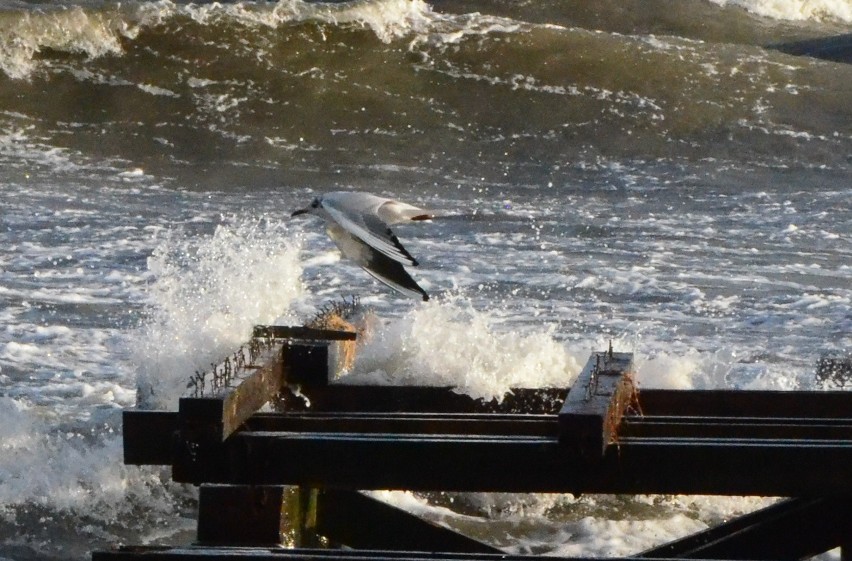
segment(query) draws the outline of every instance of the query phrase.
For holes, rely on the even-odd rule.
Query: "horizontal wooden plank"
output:
[[[301,410],[349,412],[353,411],[370,412],[446,412],[469,413],[479,412],[526,413],[546,414],[558,412],[568,392],[565,388],[515,388],[499,399],[481,400],[459,393],[453,387],[356,385],[337,383],[322,387],[301,387],[299,395],[285,393],[282,397],[281,409],[289,411]]]
[[[703,417],[629,416],[624,418],[619,429],[619,438],[679,437],[684,438],[745,438],[825,440],[852,440],[852,419],[837,419],[815,418],[799,419],[795,418],[747,417]]]
[[[249,431],[295,432],[391,433],[400,434],[454,434],[528,436],[556,436],[558,431],[557,420],[554,415],[507,414],[491,413],[427,413],[293,412],[285,414],[257,414],[248,420],[245,428]]]
[[[679,390],[640,389],[638,393],[638,401],[642,414],[650,416],[707,416],[801,418],[848,418],[852,409],[852,391],[797,391]]]
[[[852,441],[823,440],[626,438],[608,449],[600,464],[581,462],[553,437],[431,435],[244,432],[237,434],[217,458],[209,458],[201,477],[219,477],[214,481],[247,484],[284,484],[361,489],[400,489],[446,491],[656,493],[792,496],[852,493],[852,484],[847,467],[852,464]],[[181,470],[185,482],[193,482],[194,473]]]
[[[205,547],[129,546],[110,551],[95,551],[92,555],[92,561],[239,561],[243,560],[260,561],[540,561],[541,557],[501,554],[486,554],[434,552],[356,550],[338,549],[247,548],[243,547],[215,548]],[[608,557],[604,558],[586,557],[547,557],[548,561],[620,561],[642,561],[641,557]]]
[[[313,328],[302,326],[293,326],[267,325],[267,326],[254,326],[253,337],[260,338],[295,339],[308,340],[337,341],[355,341],[357,338],[357,333],[353,331],[345,331]]]

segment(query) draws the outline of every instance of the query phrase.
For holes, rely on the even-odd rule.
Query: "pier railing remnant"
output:
[[[692,391],[636,389],[632,353],[595,352],[571,388],[515,389],[501,400],[481,401],[454,392],[452,388],[352,385],[333,382],[339,369],[349,366],[355,332],[274,326],[254,330],[263,348],[213,391],[189,391],[175,412],[128,410],[124,416],[125,463],[171,465],[174,480],[201,485],[197,545],[189,548],[135,548],[94,554],[94,561],[131,561],[136,558],[210,561],[269,555],[262,547],[287,545],[312,548],[291,551],[288,556],[313,555],[344,561],[353,555],[350,550],[319,551],[314,548],[341,545],[362,550],[360,560],[430,559],[507,559],[496,548],[411,516],[360,491],[378,489],[437,491],[708,494],[798,497],[642,554],[646,558],[677,557],[732,559],[745,552],[752,559],[777,559],[778,543],[787,543],[797,559],[843,545],[848,554],[852,529],[852,392]],[[804,536],[783,530],[796,525],[821,528]],[[268,402],[275,402],[274,412],[258,412]],[[446,552],[414,555],[415,551]]]

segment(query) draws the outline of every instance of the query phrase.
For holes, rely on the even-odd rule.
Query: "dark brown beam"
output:
[[[649,550],[637,555],[644,558],[721,559],[727,560],[739,559],[767,560],[788,559],[806,559],[843,545],[852,533],[852,496],[824,498],[800,498],[785,500],[706,530]]]
[[[182,433],[193,432],[193,438],[222,442],[235,431],[253,414],[279,392],[283,384],[282,355],[282,344],[273,344],[256,367],[246,369],[247,374],[235,380],[233,385],[219,389],[213,396],[184,397],[179,400],[178,427]]]
[[[504,553],[499,549],[428,521],[359,492],[336,489],[325,489],[317,491],[316,506],[316,532],[335,543],[358,549],[415,551],[436,551],[460,553]]]
[[[582,458],[592,461],[600,460],[608,446],[616,441],[616,431],[623,415],[630,404],[634,394],[632,375],[633,369],[633,357],[631,353],[614,353],[610,351],[593,353],[588,362],[572,386],[559,415],[560,441],[566,446],[570,447]]]
[[[361,412],[439,412],[472,413],[476,412],[501,413],[530,413],[545,414],[558,412],[568,392],[563,388],[513,389],[500,399],[482,400],[458,393],[453,387],[353,385],[339,383],[321,387],[301,387],[300,392],[310,401],[310,411]],[[308,408],[304,398],[285,392],[281,396],[283,410],[291,411]]]
[[[716,416],[745,417],[848,418],[852,417],[852,392],[846,391],[766,391],[714,390],[653,390],[639,388],[638,399],[641,413],[650,416]]]
[[[177,413],[166,411],[148,411],[131,409],[123,411],[122,418],[122,427],[124,458],[124,463],[128,465],[167,465],[172,463],[174,455],[174,449],[177,437]]]
[[[365,433],[414,434],[536,436],[557,437],[558,429],[556,417],[552,415],[474,413],[373,413],[294,412],[285,414],[258,414],[249,419],[244,427],[246,431],[284,432]]]
[[[744,438],[826,440],[852,439],[852,419],[801,418],[739,417],[677,417],[655,416],[625,416],[619,429],[619,438],[723,438],[740,439]]]
[[[852,493],[852,483],[847,468],[852,462],[852,443],[848,440],[687,439],[625,439],[610,447],[599,464],[580,462],[554,438],[542,437],[311,433],[285,433],[239,432],[221,453],[211,456],[202,470],[175,469],[184,482],[225,482],[247,484],[282,484],[359,489],[392,489],[501,492],[660,493],[729,495],[811,496]]]
[[[285,506],[285,488],[281,486],[254,486],[202,485],[199,494],[197,537],[199,545],[260,546],[270,546],[282,543],[282,535],[288,528]]]
[[[356,332],[350,331],[333,330],[312,328],[301,326],[284,326],[278,325],[260,326],[254,326],[253,337],[260,338],[294,339],[307,340],[330,341],[354,341],[358,338]]]
[[[541,557],[500,554],[476,554],[433,552],[405,552],[331,549],[239,548],[179,547],[155,546],[130,546],[111,551],[97,551],[92,553],[92,561],[540,561]],[[581,557],[571,557],[570,561],[637,561],[638,558],[612,557],[603,558]],[[548,561],[569,561],[570,558],[548,557]]]

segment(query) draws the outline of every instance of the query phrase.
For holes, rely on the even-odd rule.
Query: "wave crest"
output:
[[[852,4],[847,0],[709,0],[714,3],[721,6],[738,6],[754,14],[774,19],[790,21],[807,21],[852,23]]]

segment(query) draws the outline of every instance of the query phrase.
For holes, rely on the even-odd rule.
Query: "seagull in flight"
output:
[[[404,222],[429,220],[434,216],[426,210],[395,200],[361,192],[332,192],[314,198],[309,207],[292,212],[291,217],[307,214],[314,214],[325,220],[329,237],[334,241],[343,255],[356,263],[377,280],[406,295],[428,301],[429,296],[406,271],[403,265],[417,266],[418,262],[402,245],[389,226]]]

